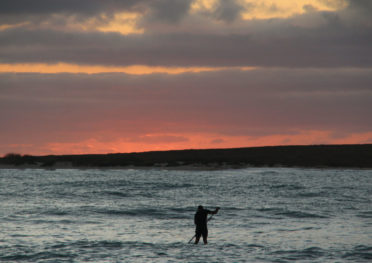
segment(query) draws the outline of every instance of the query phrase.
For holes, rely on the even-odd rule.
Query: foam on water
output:
[[[269,168],[255,169],[204,171],[129,170],[0,170],[0,261],[5,262],[195,262],[368,262],[372,259],[372,170],[330,170]],[[199,203],[212,209],[218,205],[222,209],[209,223],[209,242],[208,246],[186,244],[194,234],[193,216]]]

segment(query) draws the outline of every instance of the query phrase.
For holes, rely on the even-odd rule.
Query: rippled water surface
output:
[[[0,170],[0,261],[8,262],[247,262],[372,262],[372,170],[334,170],[270,168],[253,169],[212,171],[124,170],[36,170]],[[194,234],[193,216],[199,203],[211,209],[220,206],[221,210],[209,223],[209,245],[187,244]]]

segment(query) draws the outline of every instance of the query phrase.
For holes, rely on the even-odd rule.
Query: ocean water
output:
[[[35,169],[15,170],[0,169],[0,262],[7,262],[372,262],[372,170],[313,169],[265,168],[246,169],[211,171],[188,171],[155,169],[89,170],[69,169],[51,170]],[[210,209],[221,207],[220,212],[209,221],[209,244],[187,244],[194,234],[193,216],[199,203]]]

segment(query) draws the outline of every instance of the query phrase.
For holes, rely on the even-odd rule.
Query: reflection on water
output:
[[[284,262],[288,261],[321,262],[349,261],[366,262],[372,260],[372,170],[324,170],[272,168],[255,169],[212,171],[121,170],[0,170],[0,261],[11,262],[17,261],[42,262],[64,261],[85,262],[128,262],[169,261],[178,262],[186,259],[190,262]],[[213,210],[217,205],[222,209],[209,223],[209,245],[186,244],[194,234],[193,216],[199,203]]]

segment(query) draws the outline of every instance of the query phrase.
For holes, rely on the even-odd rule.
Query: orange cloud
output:
[[[123,12],[125,13],[118,13],[114,14],[113,18],[106,23],[95,27],[96,30],[104,32],[119,32],[119,33],[124,35],[133,34],[140,34],[144,33],[144,29],[140,28],[137,27],[137,20],[138,20],[140,16],[138,14],[134,13],[127,13]],[[97,21],[96,23],[93,24],[97,24]]]
[[[29,29],[49,29],[65,31],[89,31],[112,32],[119,33],[123,35],[136,34],[143,34],[145,29],[136,27],[139,19],[142,16],[136,13],[120,12],[115,14],[112,16],[108,16],[103,14],[87,19],[78,19],[74,16],[67,16],[59,14],[53,14],[48,17],[48,19],[32,22],[28,21],[12,24],[0,24],[0,31],[1,31],[13,28],[22,27]]]
[[[23,23],[9,24],[4,24],[0,25],[0,31],[4,31],[5,30],[19,27],[23,27],[29,25],[29,22],[21,22]]]
[[[170,74],[195,73],[201,72],[218,71],[230,69],[251,70],[256,69],[256,67],[185,67],[168,67],[152,66],[140,65],[122,66],[124,67],[116,66],[88,65],[83,65],[63,63],[52,64],[38,63],[23,63],[21,64],[0,64],[0,73],[37,73],[46,74],[69,73],[83,73],[88,74],[111,73],[123,73],[135,75],[141,75],[161,73]]]
[[[326,1],[322,0],[295,0],[297,1],[289,0],[240,0],[239,3],[247,9],[242,14],[243,19],[249,20],[250,19],[262,19],[285,18],[291,17],[291,16],[305,13],[307,10],[311,9],[323,11],[333,11],[341,9],[347,7],[347,2],[344,0],[330,0]],[[191,7],[191,12],[194,13],[201,12],[212,11],[217,8],[219,1],[217,0],[195,0]]]
[[[347,2],[344,0],[331,0],[327,1],[321,0],[295,0],[297,1],[289,0],[264,0],[248,1],[244,1],[248,5],[253,2],[254,4],[253,8],[250,6],[247,7],[248,11],[242,14],[243,19],[262,19],[283,18],[287,18],[292,16],[301,14],[306,13],[308,9],[311,9],[323,11],[333,11],[341,9],[347,7]]]

